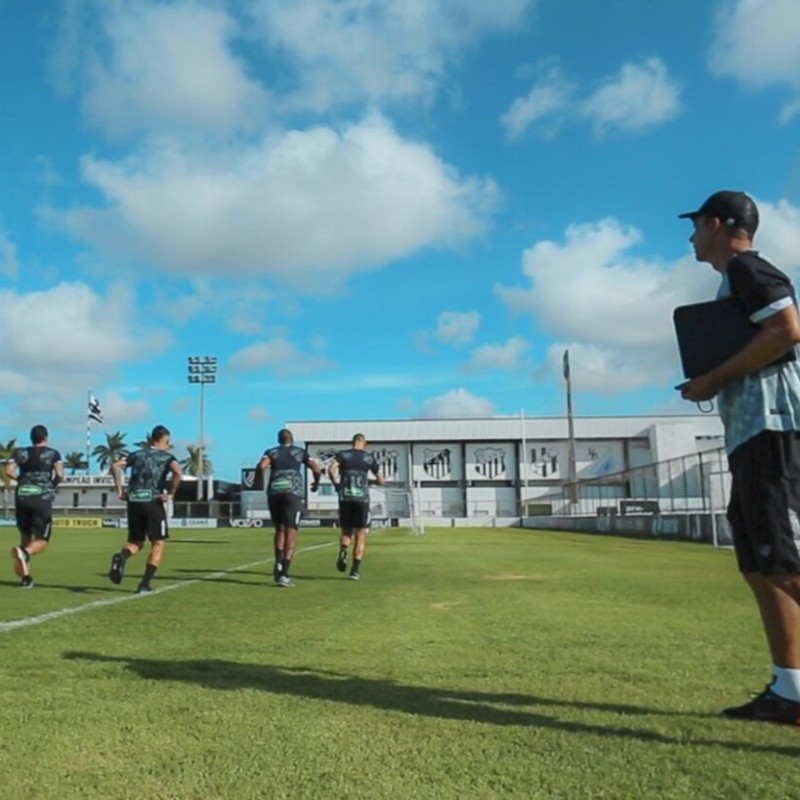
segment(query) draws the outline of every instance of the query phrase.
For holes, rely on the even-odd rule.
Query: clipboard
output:
[[[681,306],[674,309],[673,320],[684,375],[688,380],[703,375],[717,367],[741,350],[760,330],[760,326],[752,322],[736,297],[730,296],[722,299]],[[795,348],[790,348],[784,355],[772,362],[769,366],[796,361]]]

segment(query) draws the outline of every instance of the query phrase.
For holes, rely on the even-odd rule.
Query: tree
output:
[[[208,458],[205,449],[203,449],[202,462],[202,470],[201,467],[201,447],[188,444],[187,449],[189,453],[188,457],[181,461],[181,468],[186,474],[194,476],[208,476],[213,474],[213,464]]]
[[[92,456],[96,458],[101,472],[106,472],[110,465],[127,454],[127,448],[124,440],[126,435],[120,432],[116,432],[112,434],[106,434],[106,444],[96,446],[92,452]]]
[[[75,475],[78,470],[84,470],[88,468],[88,464],[83,453],[74,451],[64,455],[64,464],[71,470],[70,474]]]
[[[5,473],[5,466],[11,458],[16,448],[16,438],[13,438],[4,444],[0,443],[0,478],[3,488],[3,516],[8,517],[8,491],[10,484],[10,480]]]
[[[146,433],[145,438],[135,443],[134,446],[138,449],[145,449],[151,447],[151,442],[149,438],[149,433]]]

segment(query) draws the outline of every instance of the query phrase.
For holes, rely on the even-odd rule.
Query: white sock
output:
[[[800,669],[781,668],[777,666],[773,666],[774,681],[770,688],[776,694],[785,699],[800,702]]]

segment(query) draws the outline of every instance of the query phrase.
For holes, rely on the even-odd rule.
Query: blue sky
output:
[[[5,322],[0,361],[0,438],[24,440],[31,425],[43,421],[60,451],[85,450],[87,387],[99,398],[107,423],[92,428],[93,445],[107,432],[122,431],[135,443],[156,423],[171,427],[179,458],[199,437],[199,390],[187,382],[187,357],[211,354],[219,359],[218,380],[205,391],[205,438],[219,478],[237,480],[240,466],[252,465],[286,420],[373,419],[565,414],[561,354],[570,348],[576,415],[687,413],[672,387],[681,378],[670,319],[674,306],[710,297],[717,283],[710,267],[692,262],[689,224],[676,218],[719,188],[746,189],[758,200],[763,221],[756,244],[796,279],[800,270],[800,21],[795,0],[342,0],[0,0],[0,175],[0,300]]]

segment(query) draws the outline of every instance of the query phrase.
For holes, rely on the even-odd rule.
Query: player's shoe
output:
[[[290,577],[286,575],[282,575],[277,579],[277,583],[280,587],[289,588],[294,587],[294,584]]]
[[[351,580],[356,581],[360,580],[360,573],[357,571],[351,571],[349,578]]]
[[[347,562],[347,550],[340,550],[336,563],[336,567],[338,571],[342,572],[346,572]]]
[[[112,557],[110,570],[109,571],[109,577],[113,584],[120,584],[122,580],[124,573],[125,562],[120,553],[115,553]]]
[[[18,577],[23,578],[29,576],[28,559],[26,551],[20,546],[11,547],[11,556],[14,561],[14,570]]]
[[[149,584],[140,583],[137,588],[135,593],[140,595],[143,594],[148,594],[153,593],[153,589]]]
[[[722,711],[723,716],[733,719],[749,720],[779,723],[800,726],[800,702],[783,698],[775,694],[768,685],[765,690],[743,705],[727,708]]]
[[[35,584],[34,583],[33,579],[30,575],[26,575],[28,576],[23,577],[20,584],[20,588],[27,589],[33,588]]]

